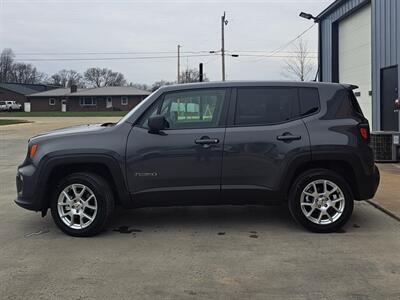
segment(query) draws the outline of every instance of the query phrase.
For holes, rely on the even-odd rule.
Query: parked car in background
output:
[[[18,103],[15,101],[0,101],[0,111],[20,111],[22,109],[22,105]]]
[[[336,231],[347,222],[353,212],[353,201],[373,198],[379,183],[379,174],[369,142],[369,125],[360,108],[350,86],[338,84],[281,82],[226,82],[181,85],[162,87],[147,98],[117,123],[85,125],[61,129],[29,139],[27,156],[17,173],[17,204],[25,208],[42,212],[43,217],[50,210],[57,226],[66,233],[75,236],[92,236],[102,231],[115,205],[131,208],[150,206],[247,204],[267,205],[273,203],[287,203],[291,213],[295,220],[311,231],[320,232]]]

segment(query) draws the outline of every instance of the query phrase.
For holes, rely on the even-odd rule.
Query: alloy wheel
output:
[[[94,221],[97,214],[98,208],[97,200],[95,195],[92,190],[88,187],[82,184],[71,184],[65,188],[60,194],[58,198],[57,207],[58,214],[64,224],[73,229],[83,229],[87,227]]]
[[[332,181],[319,179],[311,182],[302,191],[300,202],[301,210],[307,219],[316,224],[321,225],[326,225],[334,223],[342,216],[345,206],[345,199],[343,191],[334,183]]]

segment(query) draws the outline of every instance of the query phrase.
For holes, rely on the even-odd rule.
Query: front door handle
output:
[[[195,143],[201,145],[206,145],[215,144],[219,143],[219,139],[215,138],[203,137],[199,139],[197,139],[196,138]]]
[[[277,140],[282,141],[288,142],[296,140],[300,140],[301,138],[301,136],[297,135],[293,135],[289,133],[284,133],[283,135],[277,136]]]

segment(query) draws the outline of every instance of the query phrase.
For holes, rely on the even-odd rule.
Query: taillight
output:
[[[360,133],[363,139],[367,140],[369,136],[368,133],[367,129],[365,128],[360,128]]]
[[[368,141],[369,141],[370,137],[370,133],[369,126],[368,124],[360,124],[359,127],[360,136],[361,136],[363,140]]]

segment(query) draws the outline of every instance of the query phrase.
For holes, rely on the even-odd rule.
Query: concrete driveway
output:
[[[309,233],[294,223],[285,207],[231,207],[149,208],[130,211],[116,211],[105,233],[93,238],[82,239],[66,236],[56,228],[50,216],[42,218],[37,214],[19,208],[13,202],[16,193],[14,179],[16,167],[23,159],[26,153],[27,138],[36,133],[54,128],[89,122],[113,121],[113,118],[35,118],[35,123],[0,127],[0,299],[162,299],[400,299],[400,223],[366,203],[357,203],[353,216],[342,232],[326,235]]]

